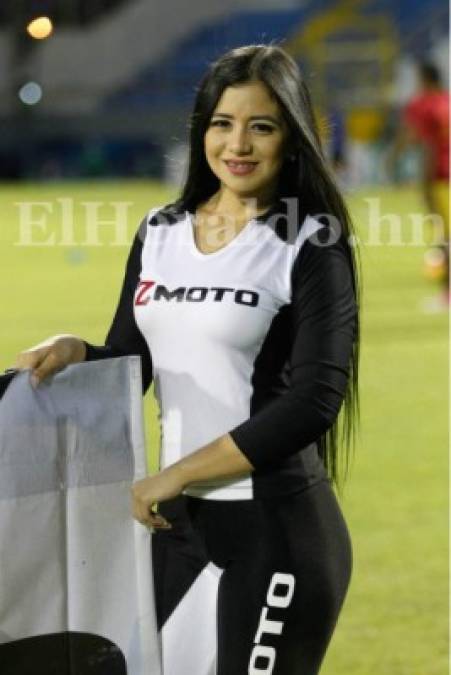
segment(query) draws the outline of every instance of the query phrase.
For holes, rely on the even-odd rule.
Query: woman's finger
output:
[[[33,369],[39,366],[45,358],[48,352],[48,348],[39,348],[25,351],[19,354],[16,359],[14,366],[17,370]]]
[[[43,380],[59,371],[64,365],[53,350],[49,350],[41,362],[33,369],[32,376],[33,384],[37,385]]]
[[[133,496],[132,513],[134,518],[144,525],[150,527],[157,529],[169,529],[173,526],[162,516],[149,508],[148,505],[141,500]]]
[[[172,525],[163,517],[159,514],[157,514],[151,511],[148,520],[151,526],[156,529],[171,529]]]
[[[134,519],[135,519],[142,524],[146,524],[145,522],[146,518],[146,514],[142,507],[141,503],[133,497],[132,502],[132,515]]]
[[[142,524],[146,526],[151,525],[150,518],[150,514],[148,509],[146,505],[139,499],[133,498],[132,513],[134,518]]]

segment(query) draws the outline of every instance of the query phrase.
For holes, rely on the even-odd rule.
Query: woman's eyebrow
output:
[[[280,121],[274,117],[270,115],[254,115],[248,119],[252,121],[259,120],[264,120],[269,121],[275,124],[280,125]],[[212,117],[222,117],[228,119],[233,119],[234,116],[226,113],[214,112]]]

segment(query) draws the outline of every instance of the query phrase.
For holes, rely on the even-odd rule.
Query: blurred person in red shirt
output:
[[[421,187],[426,206],[429,212],[440,216],[441,220],[435,227],[434,238],[435,245],[425,255],[426,271],[429,277],[439,278],[443,285],[439,300],[442,305],[449,306],[449,93],[443,86],[438,68],[430,63],[420,63],[418,69],[419,91],[407,104],[403,110],[402,123],[398,140],[398,150],[408,145],[415,144],[421,148]]]

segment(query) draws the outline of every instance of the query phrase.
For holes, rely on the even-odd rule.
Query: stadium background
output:
[[[354,541],[353,584],[322,672],[331,675],[443,675],[448,669],[447,488],[447,368],[448,316],[424,312],[424,300],[434,289],[435,282],[421,274],[426,241],[411,246],[410,214],[424,209],[415,185],[419,167],[415,152],[408,152],[389,174],[387,160],[403,103],[414,93],[414,62],[422,57],[435,62],[448,79],[448,10],[444,1],[432,0],[273,0],[209,1],[93,0],[11,0],[0,5],[0,175],[1,181],[0,276],[1,302],[0,369],[10,366],[17,352],[53,333],[70,332],[101,342],[117,300],[127,249],[126,241],[117,241],[118,202],[127,203],[125,225],[129,243],[143,213],[173,196],[183,175],[186,144],[186,121],[196,84],[206,65],[226,49],[249,42],[280,42],[301,64],[312,88],[325,139],[346,192],[361,240],[364,283],[362,371],[362,421],[352,473],[342,503]],[[146,398],[149,453],[154,466],[159,431],[152,395]],[[37,16],[49,16],[54,30],[47,39],[34,40],[25,28]],[[87,243],[88,203],[98,203],[99,235],[98,246]],[[384,218],[377,246],[369,228],[369,212],[375,199]],[[29,241],[23,228],[26,209],[31,208],[35,220]],[[402,224],[398,245],[389,217],[399,217]]]

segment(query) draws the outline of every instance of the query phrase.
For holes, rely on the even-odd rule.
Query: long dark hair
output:
[[[358,307],[360,303],[360,265],[355,246],[356,240],[348,211],[323,152],[308,88],[295,61],[280,47],[272,45],[250,45],[231,50],[211,65],[199,87],[190,121],[190,153],[187,178],[180,197],[176,204],[178,208],[194,212],[197,206],[216,193],[220,185],[218,179],[210,169],[204,153],[204,137],[214,110],[225,88],[251,81],[261,81],[278,102],[289,129],[289,145],[292,155],[285,162],[280,173],[278,199],[297,197],[301,208],[300,223],[306,215],[329,214],[339,223],[342,239],[346,246]],[[342,482],[347,476],[359,418],[359,404],[358,381],[360,335],[359,321],[357,317],[357,332],[350,364],[349,377],[342,413],[333,425],[319,441],[319,450],[329,475],[340,491]],[[338,437],[344,446],[344,455],[338,454]]]

